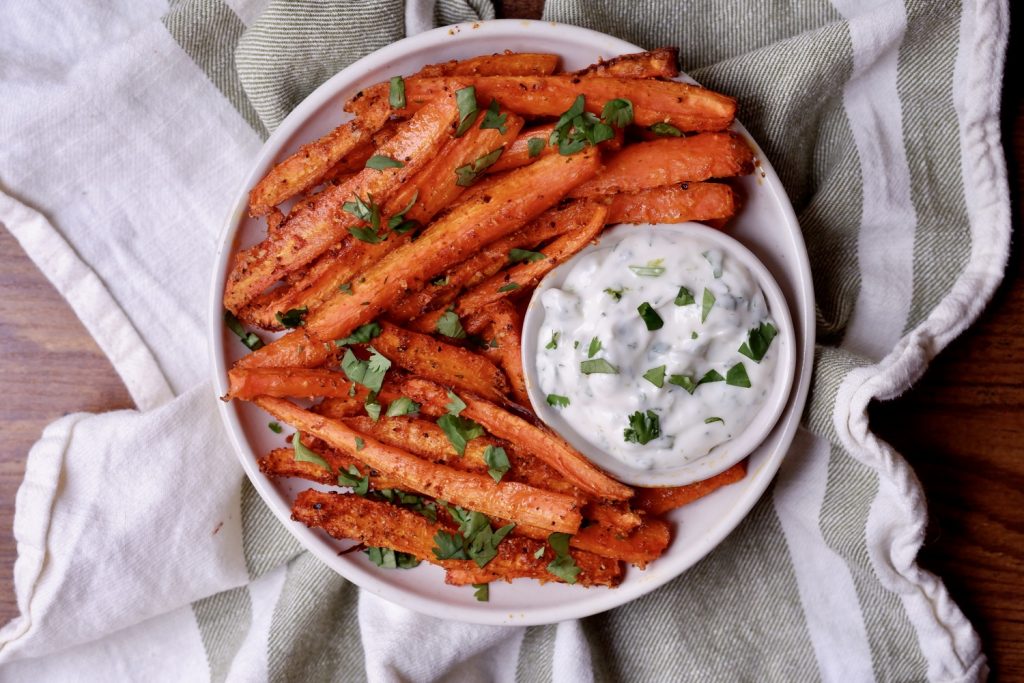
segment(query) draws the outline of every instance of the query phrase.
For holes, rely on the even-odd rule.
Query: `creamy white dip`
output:
[[[660,469],[678,466],[702,457],[745,430],[768,398],[778,354],[774,325],[759,283],[746,267],[715,244],[667,230],[640,227],[610,247],[589,252],[573,261],[561,287],[541,292],[544,317],[537,340],[536,379],[549,404],[586,440],[632,468]]]

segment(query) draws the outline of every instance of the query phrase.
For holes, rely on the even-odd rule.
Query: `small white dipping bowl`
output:
[[[729,468],[747,456],[763,442],[779,419],[787,403],[796,372],[795,338],[791,317],[784,297],[776,281],[757,257],[738,241],[722,232],[698,223],[647,225],[621,225],[604,232],[597,244],[591,245],[549,273],[538,285],[527,308],[523,328],[522,352],[524,370],[529,398],[537,415],[596,465],[624,483],[648,487],[680,486],[709,478]],[[549,288],[560,288],[578,259],[597,250],[610,249],[625,237],[644,230],[668,231],[715,247],[734,258],[751,272],[764,294],[778,333],[772,346],[778,355],[771,390],[753,421],[739,435],[713,448],[707,455],[670,468],[644,469],[631,467],[587,440],[559,411],[548,404],[537,377],[536,361],[540,331],[545,321],[546,312],[541,300],[542,293]]]

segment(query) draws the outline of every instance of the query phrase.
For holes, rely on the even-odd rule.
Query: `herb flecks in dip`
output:
[[[538,383],[550,404],[582,437],[629,466],[642,469],[671,468],[702,457],[744,431],[767,400],[778,355],[773,342],[777,330],[756,277],[736,259],[711,242],[657,228],[634,228],[613,246],[588,253],[574,261],[561,287],[545,290],[540,297],[546,315],[539,332],[536,362]]]

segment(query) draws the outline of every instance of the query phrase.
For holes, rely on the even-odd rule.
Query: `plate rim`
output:
[[[809,393],[815,336],[815,302],[808,252],[795,212],[778,176],[756,141],[738,121],[733,126],[752,144],[763,171],[763,181],[774,194],[800,258],[793,268],[796,279],[796,306],[791,307],[798,336],[796,374],[790,401],[775,428],[780,430],[780,442],[759,469],[747,473],[748,484],[723,517],[690,547],[691,552],[672,569],[648,574],[611,590],[589,589],[572,603],[530,608],[514,612],[485,603],[463,605],[421,595],[390,583],[378,571],[352,563],[338,563],[337,552],[315,531],[291,520],[290,505],[278,506],[280,496],[256,465],[256,455],[246,439],[239,416],[233,405],[218,399],[227,391],[222,295],[230,256],[245,215],[249,188],[281,153],[286,143],[308,119],[342,91],[337,83],[348,80],[353,72],[374,69],[423,49],[435,48],[441,42],[490,31],[549,36],[554,53],[569,34],[597,47],[606,57],[642,51],[642,47],[597,31],[567,24],[535,20],[497,19],[441,27],[399,40],[359,59],[326,80],[291,111],[262,146],[240,186],[218,233],[210,291],[207,343],[218,410],[235,454],[260,498],[298,543],[350,582],[393,603],[436,618],[485,625],[539,625],[589,616],[626,604],[675,579],[705,557],[744,520],[773,480],[794,439]],[[680,79],[694,82],[687,74],[680,72]],[[502,40],[516,37],[502,34]]]

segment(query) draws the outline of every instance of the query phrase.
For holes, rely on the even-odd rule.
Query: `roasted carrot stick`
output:
[[[274,206],[323,182],[336,167],[364,154],[371,135],[388,121],[389,109],[384,106],[368,107],[358,119],[340,125],[322,138],[304,145],[296,152],[277,165],[250,191],[250,216],[264,215]]]
[[[410,287],[421,286],[451,266],[464,260],[482,246],[514,231],[557,202],[562,195],[594,175],[599,167],[598,151],[592,148],[571,156],[552,156],[509,173],[501,184],[493,188],[490,200],[462,204],[431,225],[417,240],[398,249],[368,269],[358,281],[353,283],[351,293],[338,293],[309,317],[305,326],[243,358],[238,365],[243,367],[280,366],[301,367],[320,364],[326,356],[323,344],[314,340],[329,340],[349,334],[356,327],[375,318]]]
[[[488,312],[491,322],[490,327],[493,341],[497,346],[497,351],[502,368],[509,379],[512,392],[517,402],[525,406],[529,406],[529,397],[527,393],[521,353],[521,322],[514,306],[506,301],[499,301],[488,307]]]
[[[397,482],[381,475],[355,459],[344,455],[333,449],[327,448],[320,443],[307,447],[325,460],[331,467],[330,471],[316,463],[295,460],[294,448],[275,449],[257,461],[260,471],[271,477],[294,477],[336,486],[344,486],[349,485],[340,482],[339,473],[351,474],[350,468],[354,467],[359,473],[360,478],[369,477],[369,487],[374,490],[400,488]]]
[[[682,185],[659,188],[633,193],[611,195],[608,223],[675,223],[691,221],[706,221],[730,218],[735,214],[737,203],[735,194],[730,186],[719,183],[683,183]]]
[[[365,169],[346,183],[325,189],[312,206],[293,215],[279,229],[273,237],[235,255],[227,280],[224,299],[225,307],[236,313],[264,289],[290,271],[305,265],[347,234],[347,228],[359,225],[361,220],[343,208],[344,204],[358,197],[364,201],[371,197],[377,203],[384,202],[433,157],[435,153],[449,137],[451,127],[459,113],[453,96],[439,98],[425,106],[377,152],[404,164],[401,168]]]
[[[359,460],[396,482],[405,490],[418,492],[493,516],[556,531],[575,533],[582,520],[575,498],[538,489],[514,482],[496,484],[488,475],[465,472],[428,462],[408,453],[361,434],[339,421],[332,420],[303,409],[284,399],[262,397],[254,400],[255,404],[304,433],[308,432],[342,453]]]
[[[558,436],[546,428],[534,425],[486,401],[468,394],[460,397],[467,405],[461,414],[477,422],[493,435],[510,441],[552,467],[568,480],[592,496],[614,500],[627,499],[633,495],[632,489],[614,480],[594,466],[582,455]],[[402,382],[403,393],[424,406],[428,404],[435,409],[445,406],[449,400],[443,388],[425,380],[414,378]]]
[[[679,75],[678,64],[678,48],[668,47],[645,52],[621,55],[605,61],[601,61],[575,73],[580,76],[591,76],[637,78],[674,78]]]
[[[634,503],[638,509],[642,510],[650,515],[660,515],[704,497],[722,487],[742,480],[746,476],[747,461],[744,460],[719,474],[705,480],[684,486],[652,489],[644,488],[638,488]]]
[[[727,133],[703,133],[686,137],[661,139],[633,144],[607,158],[604,169],[594,178],[576,188],[569,194],[573,197],[592,197],[623,192],[633,192],[690,181],[700,181],[712,178],[722,178],[752,173],[754,159],[752,150],[739,135]]]
[[[589,525],[570,538],[570,546],[606,557],[621,560],[642,568],[662,555],[670,541],[670,526],[660,519],[650,518],[631,534],[625,535],[620,532],[601,525]]]
[[[522,53],[506,51],[498,54],[480,56],[463,60],[453,60],[439,64],[427,65],[415,75],[425,77],[505,75],[551,75],[558,69],[559,55],[542,53]]]
[[[523,130],[498,161],[488,169],[488,173],[493,174],[517,168],[532,163],[535,159],[557,152],[557,147],[550,144],[549,140],[554,129],[554,123],[550,123]],[[531,143],[535,149],[541,144],[539,151],[533,154],[530,153]],[[540,142],[531,142],[535,140]]]
[[[388,445],[402,449],[434,463],[450,465],[461,470],[475,472],[485,472],[489,469],[484,457],[484,453],[488,446],[494,446],[497,442],[487,437],[478,437],[468,442],[463,455],[459,455],[441,428],[431,421],[407,416],[385,417],[375,421],[367,416],[346,418],[344,422],[355,430],[369,435]]]
[[[353,389],[352,383],[342,373],[326,369],[286,368],[260,368],[248,369],[237,368],[229,370],[229,386],[227,398],[247,400],[263,395],[277,397],[311,398],[316,397],[347,397]]]

